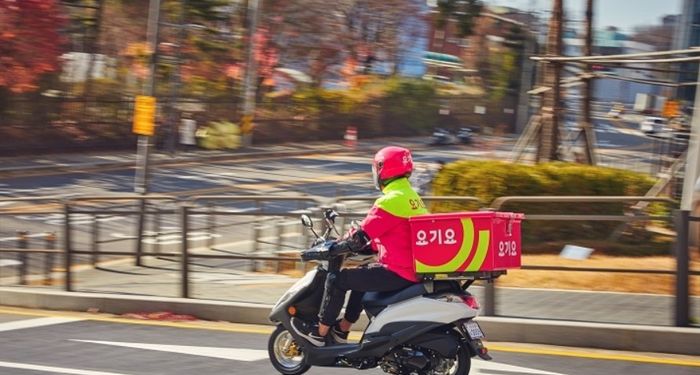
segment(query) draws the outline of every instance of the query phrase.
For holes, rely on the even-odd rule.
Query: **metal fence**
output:
[[[64,287],[68,292],[74,290],[73,270],[78,259],[98,267],[102,257],[134,257],[136,266],[142,266],[142,258],[148,256],[175,259],[179,264],[179,296],[187,298],[192,297],[191,262],[195,259],[239,260],[247,264],[250,270],[257,270],[258,262],[296,262],[295,255],[311,241],[297,219],[302,213],[315,215],[325,208],[334,208],[343,215],[337,224],[344,230],[352,219],[361,218],[375,197],[365,196],[347,196],[332,198],[297,195],[274,196],[248,195],[200,196],[182,200],[166,195],[114,195],[110,196],[89,196],[66,199],[55,197],[9,198],[0,199],[0,218],[10,216],[60,215],[61,219],[50,223],[54,226],[33,236],[24,229],[16,233],[16,247],[0,248],[0,253],[16,254],[18,284],[27,285],[30,261],[41,264],[42,269],[33,273],[43,275],[42,284],[50,284],[54,281],[52,270],[57,259],[61,261]],[[676,275],[676,325],[689,325],[689,276],[699,276],[700,272],[688,270],[687,223],[700,218],[677,216],[678,239],[675,249],[677,260],[677,271],[664,270],[549,266],[543,265],[526,265],[521,268],[528,270]],[[536,203],[542,205],[554,203],[583,204],[597,203],[652,202],[675,203],[667,198],[631,197],[626,196],[500,197],[487,206],[476,197],[428,196],[423,199],[428,204],[439,202],[477,205],[484,210],[500,210],[514,203]],[[666,215],[648,215],[641,212],[616,215],[527,214],[527,220],[592,221],[613,221],[623,223],[658,220],[669,221],[673,217]],[[137,229],[133,235],[104,240],[100,235],[104,220],[115,217],[137,218],[132,224]],[[497,291],[493,283],[487,283],[484,305],[484,315],[497,315],[496,307]],[[238,237],[231,237],[239,247],[233,250],[225,248],[213,233],[235,232]],[[195,232],[209,233],[203,251],[190,245]],[[105,244],[131,241],[128,251],[103,250]],[[162,247],[161,238],[174,239],[166,251]],[[165,227],[161,224],[165,218],[178,226]],[[246,229],[249,234],[239,237]]]

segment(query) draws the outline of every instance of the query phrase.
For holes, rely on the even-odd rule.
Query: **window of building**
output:
[[[690,33],[689,44],[691,47],[696,46],[700,46],[700,26],[693,25],[691,28]]]
[[[436,30],[434,34],[434,38],[437,39],[444,39],[445,35],[445,32],[442,30]]]

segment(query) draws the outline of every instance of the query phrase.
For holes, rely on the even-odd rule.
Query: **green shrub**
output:
[[[460,161],[446,165],[436,177],[433,188],[436,195],[474,196],[480,198],[484,204],[436,203],[431,208],[433,212],[445,212],[465,210],[474,210],[490,204],[495,198],[503,196],[570,196],[574,195],[591,196],[642,196],[650,189],[654,182],[649,176],[629,171],[561,162],[547,163],[532,166],[494,161]],[[526,220],[523,225],[523,242],[528,243],[543,243],[557,241],[591,240],[605,241],[619,225],[617,221],[530,221]],[[500,210],[538,214],[623,215],[629,204],[617,203],[508,203]],[[643,230],[638,230],[631,236],[624,237],[624,241],[632,243],[650,242],[652,235]]]
[[[234,149],[240,146],[240,129],[238,125],[227,121],[220,121],[216,122],[211,122],[206,126],[198,129],[196,134],[198,141],[200,147],[211,150],[228,149]]]

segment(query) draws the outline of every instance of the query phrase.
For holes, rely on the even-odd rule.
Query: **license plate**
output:
[[[473,321],[470,321],[463,324],[464,329],[466,330],[471,340],[472,339],[473,340],[485,338],[484,334],[480,328],[477,322]]]

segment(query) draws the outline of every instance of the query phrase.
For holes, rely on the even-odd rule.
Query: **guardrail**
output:
[[[20,284],[26,284],[28,254],[45,254],[44,266],[45,283],[51,282],[51,272],[56,254],[63,255],[64,288],[68,291],[73,291],[72,268],[74,264],[74,256],[83,255],[91,257],[91,263],[96,266],[99,256],[134,256],[137,266],[142,265],[141,260],[144,256],[170,257],[177,258],[180,264],[180,297],[191,298],[190,264],[192,259],[221,259],[250,261],[251,269],[256,269],[257,262],[264,261],[278,262],[291,260],[275,251],[268,253],[262,252],[259,245],[264,244],[273,246],[277,251],[289,246],[282,239],[284,230],[280,222],[270,226],[277,231],[272,237],[274,241],[262,241],[260,221],[265,222],[287,218],[295,221],[301,213],[312,214],[322,208],[344,208],[347,218],[364,216],[365,211],[348,210],[348,202],[372,202],[376,197],[362,196],[345,196],[329,199],[312,196],[244,195],[198,196],[183,201],[169,195],[123,195],[78,197],[63,200],[53,197],[0,199],[0,202],[41,203],[50,204],[29,209],[0,208],[0,216],[24,214],[62,213],[63,249],[56,250],[57,235],[47,234],[45,248],[30,248],[26,233],[18,234],[17,248],[1,248],[0,253],[16,253],[21,266],[19,272]],[[205,217],[204,229],[211,233],[241,223],[227,224],[218,221],[216,217],[256,217],[260,219],[246,222],[252,232],[251,248],[248,254],[227,252],[220,254],[202,253],[191,249],[189,234],[193,226],[193,217]],[[677,325],[688,325],[683,319],[689,312],[687,285],[689,276],[699,276],[700,272],[688,270],[687,251],[687,240],[684,248],[682,241],[683,232],[679,232],[679,243],[676,249],[678,267],[676,271],[662,270],[548,266],[542,265],[525,265],[522,269],[531,270],[581,272],[601,272],[675,275],[679,286],[676,297]],[[137,235],[130,239],[136,240],[135,251],[103,251],[99,245],[117,240],[100,240],[100,224],[98,218],[107,215],[138,216]],[[531,197],[510,196],[497,198],[485,209],[498,210],[512,203],[570,203],[574,204],[640,202],[661,202],[673,204],[673,200],[666,198],[602,196]],[[648,215],[598,215],[532,214],[527,216],[527,220],[565,220],[574,221],[587,220],[629,222],[634,221],[669,220],[670,216]],[[74,248],[72,232],[75,228],[71,215],[88,215],[92,220],[89,230],[91,247],[88,251]],[[483,202],[474,197],[426,196],[423,201],[430,202],[475,203],[482,206]],[[488,283],[484,305],[484,315],[496,315],[496,290],[493,283]],[[179,247],[176,251],[162,252],[157,240],[159,236],[179,234]],[[160,223],[162,215],[177,215],[178,230],[162,232]],[[102,204],[113,202],[134,202],[139,204],[139,209],[129,208],[105,208]],[[155,237],[154,251],[144,251],[144,238]],[[224,207],[241,202],[252,202],[255,206],[247,209]],[[144,230],[149,216],[153,219],[154,233],[146,234]],[[211,236],[207,241],[207,249],[215,249],[216,243],[215,237]],[[167,210],[161,206],[163,202],[175,205]],[[154,207],[148,206],[148,202],[159,203]],[[305,236],[301,242],[309,242]]]

